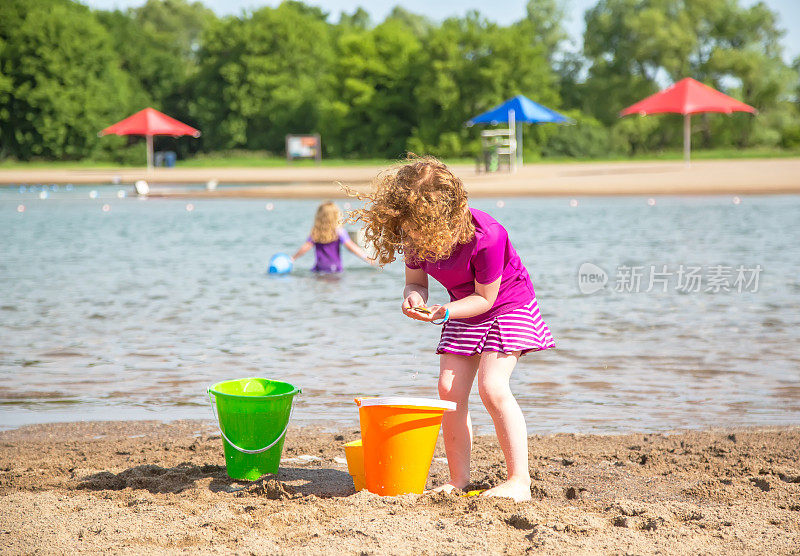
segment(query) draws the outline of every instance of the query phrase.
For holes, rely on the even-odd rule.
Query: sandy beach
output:
[[[471,196],[514,196],[717,194],[775,194],[800,192],[800,158],[785,159],[723,160],[697,161],[687,167],[682,161],[654,162],[606,162],[527,164],[516,173],[477,173],[474,165],[456,165],[453,170],[464,180]],[[204,198],[209,197],[294,198],[341,198],[345,195],[338,182],[365,190],[373,177],[385,167],[379,166],[335,167],[314,167],[262,168],[192,168],[156,169],[149,175],[145,169],[0,169],[0,184],[28,184],[55,183],[92,184],[117,182],[129,185],[140,179],[148,180],[154,188],[153,196]],[[196,190],[188,191],[169,186],[192,183],[204,183],[216,179],[222,184],[244,184],[240,187],[230,187],[213,191]]]
[[[0,433],[0,549],[5,554],[106,552],[148,554],[154,553],[431,554],[525,553],[531,551],[565,554],[588,553],[797,553],[800,528],[800,428],[606,436],[565,434],[529,437],[533,502],[518,504],[508,500],[451,495],[412,495],[382,498],[368,492],[355,493],[343,459],[342,444],[358,436],[353,428],[334,433],[291,427],[278,476],[247,484],[227,478],[218,433],[208,421],[180,421],[168,424],[142,421],[34,425]],[[487,488],[501,480],[505,471],[495,438],[478,437],[473,452],[473,488]],[[438,446],[428,484],[439,483],[447,475],[442,445]]]
[[[607,344],[628,333],[641,346],[638,353],[604,351],[592,371],[577,354],[599,352],[579,346],[563,353],[572,370],[546,382],[533,378],[529,392],[542,392],[541,406],[568,413],[577,404],[589,408],[586,424],[614,417],[632,429],[646,430],[620,412],[637,411],[659,422],[675,413],[671,401],[680,395],[691,426],[768,414],[796,426],[619,435],[567,434],[529,436],[532,502],[524,502],[447,494],[380,497],[365,491],[356,493],[346,467],[343,444],[358,437],[357,427],[333,424],[330,430],[290,426],[279,474],[251,484],[232,480],[226,474],[219,432],[210,421],[119,421],[40,424],[0,432],[0,553],[247,554],[519,554],[536,551],[557,554],[634,553],[703,554],[797,554],[800,546],[800,429],[791,416],[797,405],[793,297],[774,285],[766,297],[746,301],[762,351],[743,363],[709,355],[706,340],[722,353],[726,340],[743,346],[754,336],[731,332],[737,322],[725,321],[729,298],[711,298],[684,330],[682,320],[656,322],[636,304],[605,305],[591,331]],[[37,328],[41,314],[67,339],[19,349],[8,376],[19,376],[19,360],[34,377],[40,363],[63,369],[62,383],[73,384],[76,371],[91,373],[101,401],[122,397],[110,357],[120,357],[128,368],[145,370],[131,380],[144,380],[143,396],[151,396],[184,379],[170,363],[177,360],[191,375],[203,368],[260,368],[268,344],[292,346],[292,359],[304,351],[303,338],[275,338],[256,326],[238,336],[224,323],[258,323],[272,299],[250,269],[220,288],[216,275],[189,269],[185,275],[173,272],[174,253],[190,253],[193,244],[163,228],[151,234],[165,241],[139,257],[161,285],[146,297],[119,277],[128,275],[128,231],[148,216],[176,229],[169,204],[135,203],[134,218],[111,220],[100,234],[90,227],[86,237],[118,238],[121,243],[93,243],[85,238],[73,241],[86,251],[66,251],[65,276],[79,260],[90,290],[49,288],[31,296],[41,277],[22,274],[9,281],[23,292],[1,309]],[[682,162],[638,162],[529,165],[516,174],[476,174],[474,167],[456,167],[472,196],[663,195],[800,193],[800,159]],[[150,177],[156,197],[342,198],[341,182],[365,191],[379,167],[158,170]],[[0,183],[111,183],[118,177],[122,188],[147,175],[143,171],[113,170],[0,170]],[[739,217],[717,207],[681,210],[724,230],[735,230],[735,217],[760,221],[769,213],[776,227],[790,231],[793,213],[774,209],[786,199],[774,198]],[[475,440],[471,489],[489,488],[504,480],[505,467],[496,438],[482,435]],[[64,203],[47,210],[24,212],[31,239],[55,238],[48,230],[83,222],[86,205]],[[60,383],[45,373],[46,388],[21,381],[6,393],[8,404],[52,398]],[[207,236],[219,253],[231,252],[230,268],[249,258],[250,244],[237,236]],[[373,385],[375,354],[405,371],[409,363],[389,360],[380,346],[356,353],[366,381]],[[572,288],[551,297],[563,303],[562,314],[586,314],[596,301],[581,302]],[[554,239],[572,280],[584,244]],[[747,242],[770,227],[745,228],[730,244],[744,255],[762,252]],[[217,203],[235,207],[233,213],[219,210],[221,227],[238,219],[268,226],[244,211],[247,203]],[[429,488],[448,478],[441,441],[430,470]],[[308,332],[340,340],[342,320],[323,321]],[[778,233],[773,247],[767,246],[764,257],[796,261]],[[602,207],[589,215],[610,214],[622,232],[636,228],[616,209]],[[207,293],[218,289],[239,299],[260,300],[227,313],[228,300]],[[25,242],[17,241],[16,267],[36,269]],[[212,179],[235,185],[212,192],[180,186]],[[142,317],[153,336],[169,340],[141,350]],[[662,384],[638,381],[644,367],[663,371]],[[207,220],[185,223],[187,238],[203,237]],[[698,251],[710,262],[726,259],[712,242]],[[586,333],[570,322],[562,334],[575,345]],[[371,287],[372,274],[352,272],[354,289]],[[794,287],[790,272],[776,265],[777,284]],[[598,245],[623,245],[624,236],[599,235]],[[771,375],[750,373],[761,361],[772,361]],[[305,366],[317,371],[318,351],[307,350]],[[377,333],[393,322],[376,319],[365,324]],[[674,222],[669,211],[655,215],[662,228]],[[294,296],[319,296],[318,289],[296,289]],[[760,399],[768,409],[740,396],[743,390]],[[566,220],[570,235],[589,234]],[[74,205],[75,214],[59,215],[57,209]],[[552,282],[566,284],[566,274],[555,273]],[[76,338],[76,327],[86,328],[87,339]],[[44,243],[43,254],[64,250]],[[109,285],[96,285],[97,276],[108,276]],[[192,329],[198,315],[213,315]],[[557,430],[586,430],[581,423]],[[259,236],[243,226],[242,238]],[[558,406],[569,391],[572,405]],[[64,406],[78,417],[82,406]],[[195,360],[196,353],[210,353],[209,359]],[[372,288],[379,302],[384,290]],[[179,334],[184,345],[172,346]],[[187,289],[189,297],[172,296]]]

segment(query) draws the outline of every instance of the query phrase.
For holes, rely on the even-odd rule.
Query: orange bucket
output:
[[[457,409],[454,402],[433,399],[394,397],[380,398],[359,398],[355,400],[359,410],[363,447],[364,467],[367,490],[380,495],[391,496],[412,493],[421,494],[424,490],[444,412]]]
[[[353,480],[355,490],[358,491],[365,489],[365,477],[363,453],[362,441],[360,439],[348,443],[344,445],[346,458],[348,467],[348,471]]]

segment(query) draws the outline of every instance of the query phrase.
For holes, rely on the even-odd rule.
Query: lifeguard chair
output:
[[[507,172],[512,173],[516,171],[517,156],[517,142],[513,122],[508,129],[501,129],[483,130],[481,133],[481,153],[480,157],[477,161],[476,171],[489,173],[499,171],[504,168]]]

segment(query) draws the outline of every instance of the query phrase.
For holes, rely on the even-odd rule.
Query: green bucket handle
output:
[[[222,438],[238,451],[247,454],[258,454],[267,451],[276,445],[286,433],[293,413],[294,405],[294,397],[292,398],[289,418],[286,425],[283,430],[274,441],[264,448],[253,450],[246,449],[238,446],[227,437],[222,429],[217,410],[214,396],[209,387],[207,390],[211,406],[212,412],[217,423]]]

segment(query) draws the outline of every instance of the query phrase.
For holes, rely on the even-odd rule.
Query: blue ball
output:
[[[268,272],[271,274],[286,274],[292,271],[293,263],[290,257],[283,253],[276,254],[270,259]]]

